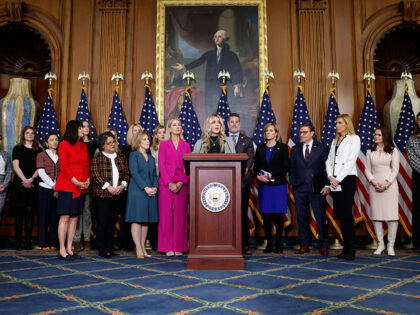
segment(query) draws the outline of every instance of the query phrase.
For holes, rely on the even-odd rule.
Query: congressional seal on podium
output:
[[[214,182],[206,185],[203,189],[201,193],[201,202],[204,208],[209,211],[217,213],[223,211],[228,205],[230,201],[230,194],[226,186],[220,183]]]

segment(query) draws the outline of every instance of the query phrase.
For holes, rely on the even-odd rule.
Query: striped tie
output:
[[[306,163],[308,163],[310,158],[309,145],[308,143],[306,146],[305,155],[305,157],[304,158]]]

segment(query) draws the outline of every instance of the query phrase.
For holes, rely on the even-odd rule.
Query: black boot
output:
[[[262,251],[265,253],[269,253],[273,252],[272,229],[272,222],[270,214],[263,214],[264,226],[264,230],[267,241],[267,245],[265,249]]]
[[[283,214],[275,214],[276,226],[275,248],[275,253],[283,253],[282,242],[283,224]]]

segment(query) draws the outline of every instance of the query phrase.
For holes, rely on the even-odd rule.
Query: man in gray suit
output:
[[[248,210],[248,204],[252,182],[250,174],[250,169],[252,169],[254,158],[255,153],[252,139],[248,137],[244,134],[240,132],[240,116],[236,113],[232,113],[229,117],[227,124],[229,129],[229,135],[232,139],[235,144],[236,153],[246,153],[248,156],[247,164],[245,174],[242,178],[242,238],[243,254],[248,255],[252,254],[249,247],[249,233]]]

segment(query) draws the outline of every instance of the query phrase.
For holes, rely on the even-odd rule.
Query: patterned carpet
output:
[[[138,260],[127,252],[108,260],[97,257],[94,252],[83,252],[83,258],[72,262],[58,261],[53,254],[36,251],[15,252],[2,250],[0,254],[0,314],[7,314],[172,314],[356,314],[420,314],[420,253],[406,250],[397,251],[395,258],[371,255],[372,251],[358,251],[358,259],[349,262],[330,256],[326,257],[313,254],[297,256],[290,249],[283,255],[263,255],[260,251],[246,260],[244,271],[192,271],[186,269],[186,258],[168,257],[156,254],[153,258]]]

